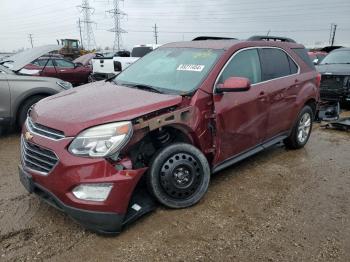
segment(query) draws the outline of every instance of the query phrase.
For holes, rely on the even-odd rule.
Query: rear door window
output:
[[[295,74],[298,73],[298,67],[294,61],[288,56],[287,55],[289,62],[290,68],[290,72],[291,74]]]
[[[297,66],[292,64],[289,57],[288,56],[285,52],[279,49],[273,48],[263,48],[259,50],[261,59],[262,73],[262,77],[264,82],[265,81],[286,76],[291,74],[291,70],[293,66],[293,71],[295,71],[295,66],[297,69]]]
[[[250,49],[246,50],[238,52],[240,53],[235,54],[231,61],[227,64],[224,70],[219,78],[218,83],[221,84],[226,80],[231,77],[241,77],[248,78],[252,84],[261,82],[261,70],[260,61],[257,49]]]
[[[61,59],[58,59],[54,62],[56,62],[57,67],[70,68],[74,68],[74,63]]]

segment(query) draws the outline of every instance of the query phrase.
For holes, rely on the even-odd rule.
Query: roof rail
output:
[[[274,41],[285,42],[296,43],[296,41],[290,38],[285,37],[271,36],[267,36],[255,35],[257,36],[253,36],[247,39],[249,41]]]
[[[224,37],[207,36],[206,36],[201,36],[194,38],[192,41],[210,40],[237,40],[236,38]]]

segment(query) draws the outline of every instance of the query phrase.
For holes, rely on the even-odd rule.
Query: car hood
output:
[[[64,46],[56,45],[44,45],[46,46],[41,46],[26,50],[11,56],[2,61],[7,66],[13,71],[18,71],[28,64],[40,57],[48,53],[61,49]]]
[[[66,136],[75,136],[83,130],[89,127],[106,123],[118,121],[131,120],[146,114],[181,103],[182,97],[178,95],[169,95],[156,93],[123,86],[118,86],[110,82],[100,81],[62,92],[56,95],[47,98],[37,103],[31,113],[33,121],[40,124],[54,129],[63,131]]]
[[[319,73],[320,72],[321,74],[338,75],[350,75],[350,64],[321,64],[316,67]]]
[[[94,58],[95,58],[96,54],[94,53],[88,53],[90,54],[86,54],[79,57],[72,62],[76,63],[80,63],[84,65],[84,66],[88,65],[90,60]]]

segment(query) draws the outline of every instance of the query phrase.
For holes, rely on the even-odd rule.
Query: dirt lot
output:
[[[1,261],[46,260],[50,258],[55,261],[166,261],[206,261],[210,260],[221,261],[350,261],[350,133],[315,128],[310,141],[305,148],[297,151],[288,151],[281,146],[273,148],[224,171],[213,177],[209,191],[204,199],[195,207],[182,210],[172,210],[161,208],[135,223],[117,237],[104,237],[89,232],[74,223],[67,217],[41,201],[33,195],[29,195],[20,184],[17,174],[17,166],[19,159],[19,134],[14,134],[0,138],[0,243]]]

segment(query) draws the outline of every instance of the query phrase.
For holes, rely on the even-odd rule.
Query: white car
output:
[[[110,57],[94,58],[92,61],[93,68],[93,72],[92,76],[94,80],[102,80],[113,76],[118,74],[140,58],[159,47],[161,45],[153,44],[148,44],[144,45],[137,45],[133,47],[130,57],[122,57],[118,56]]]

